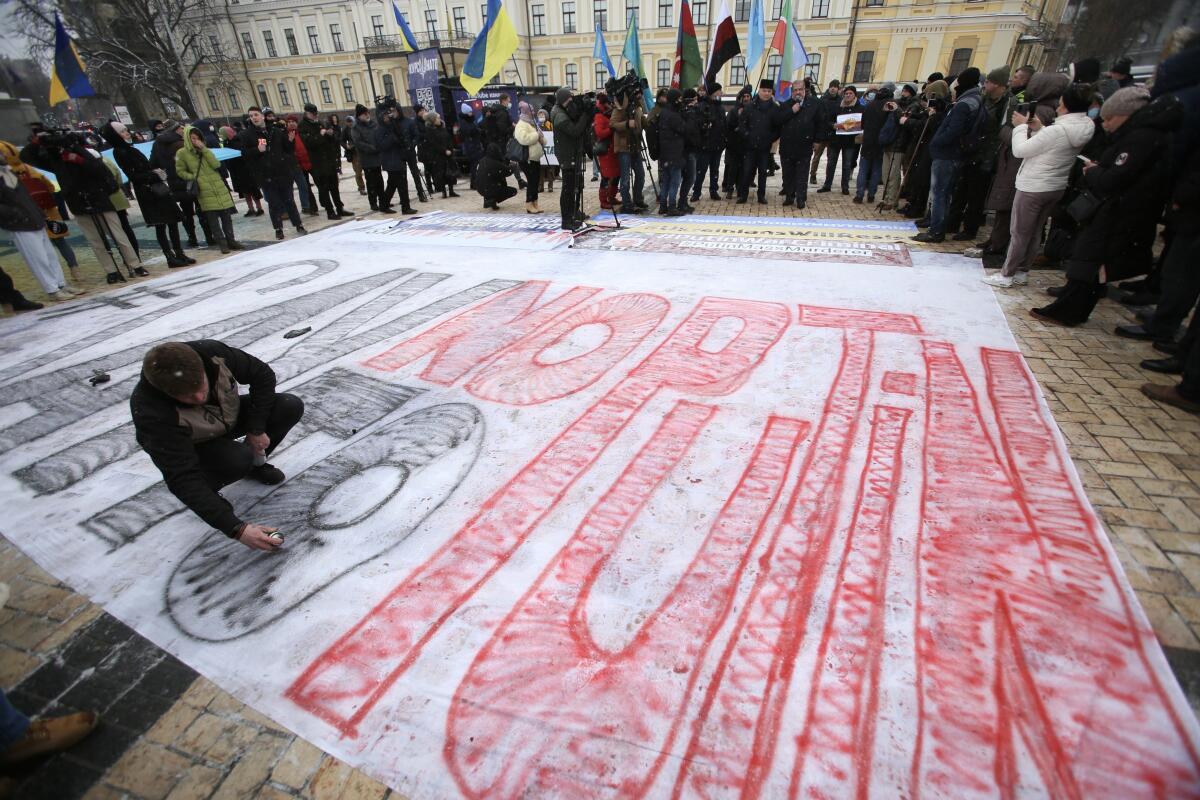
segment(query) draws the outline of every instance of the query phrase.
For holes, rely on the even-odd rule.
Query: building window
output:
[[[563,34],[576,33],[576,3],[572,0],[567,0],[562,4],[563,26]]]
[[[656,75],[658,88],[670,88],[671,78],[671,62],[667,59],[661,59],[657,61]]]
[[[293,28],[285,28],[284,31],[285,39],[289,55],[296,56],[299,54],[298,47]]]
[[[597,26],[603,31],[607,30],[608,14],[608,0],[593,0],[594,27]]]
[[[208,38],[210,54],[214,56],[221,56],[221,47],[218,38],[209,34]]]
[[[570,63],[565,66],[565,85],[572,90],[576,90],[578,87],[578,69],[577,65],[573,63]]]
[[[240,104],[238,95],[236,89],[229,89],[229,95],[230,107],[231,111],[240,108]]]
[[[211,112],[216,113],[220,111],[216,93],[213,88],[208,88],[206,92],[210,109]]]
[[[884,0],[866,0],[866,7],[881,7],[885,5]]]
[[[749,20],[752,4],[751,0],[736,0],[735,4],[734,19],[738,22],[744,22]]]
[[[772,4],[771,19],[774,20],[778,20],[782,15],[782,10],[783,0],[773,0]]]
[[[245,57],[248,59],[255,59],[256,55],[252,41],[249,32],[242,32],[241,35]]]
[[[262,34],[266,50],[268,57],[277,57],[278,55],[273,38],[273,34],[269,31],[263,31]]]
[[[342,83],[343,93],[345,102],[350,103],[356,102],[355,101],[351,78],[343,78]]]
[[[384,27],[382,15],[372,15],[371,20],[373,35],[376,37],[382,37],[384,34]]]
[[[325,80],[320,80],[320,86],[323,102],[326,104],[333,104],[333,99],[329,82]]]
[[[311,102],[311,96],[305,81],[299,81],[298,86],[301,102],[307,104]]]
[[[549,86],[548,67],[544,65],[535,66],[535,81],[538,86]]]
[[[633,24],[632,20],[640,20],[640,0],[625,0],[625,19],[627,28],[631,28]]]
[[[466,31],[465,7],[453,7],[452,12],[453,28],[455,35],[460,37],[465,35]]]
[[[830,6],[830,0],[813,0],[812,7],[812,12],[811,16],[814,18],[825,18],[829,16]]]
[[[731,61],[730,80],[731,87],[739,88],[745,84],[747,79],[746,60],[744,56],[738,55]]]
[[[277,85],[277,91],[279,95],[281,108],[290,107],[290,98],[286,87],[284,83],[280,82]]]
[[[545,4],[534,4],[531,11],[532,31],[533,35],[541,36],[546,34],[545,23]]]
[[[426,9],[424,14],[425,18],[426,28],[427,35],[432,39],[436,40],[438,33],[438,22],[436,10],[430,9]]]
[[[953,51],[953,55],[950,63],[949,70],[949,75],[957,75],[969,67],[972,56],[972,49],[968,48],[958,48]]]
[[[708,25],[708,0],[694,0],[691,5],[691,9],[693,18],[694,25]]]
[[[481,19],[483,24],[486,25],[487,19],[487,4],[485,3],[481,5]]]
[[[817,53],[813,53],[808,55],[808,63],[804,69],[805,76],[811,79],[815,85],[819,85],[821,60],[822,60],[821,54]]]
[[[335,52],[344,52],[344,46],[340,29],[340,24],[330,24],[330,30],[334,51]]]
[[[852,80],[856,83],[867,82],[872,81],[874,51],[860,51],[856,56]]]
[[[778,82],[782,59],[781,55],[777,54],[773,54],[768,57],[766,72],[766,77],[773,82]]]
[[[671,27],[673,23],[673,0],[658,0],[658,27]]]
[[[308,26],[306,27],[311,53],[316,54],[320,54],[321,50],[316,26]]]
[[[396,97],[394,80],[392,74],[385,73],[382,77],[382,82],[385,96]]]
[[[262,84],[256,86],[260,107],[265,108],[270,106],[270,102],[265,88]]]
[[[609,75],[606,67],[602,62],[597,61],[594,66],[594,73],[595,87],[599,90],[603,89],[606,82],[610,76]]]

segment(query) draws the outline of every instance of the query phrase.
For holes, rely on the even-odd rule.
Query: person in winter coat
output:
[[[484,150],[482,134],[474,118],[474,110],[468,102],[460,103],[457,132],[463,156],[467,161],[469,166],[470,185],[473,187],[475,176],[479,161],[484,156]]]
[[[203,232],[206,247],[212,245],[212,236],[207,224],[207,219],[199,208],[194,199],[186,190],[184,183],[175,173],[175,155],[183,145],[182,126],[174,120],[165,120],[163,130],[155,137],[149,160],[153,167],[164,172],[171,191],[171,198],[178,206],[181,211],[181,220],[187,235],[187,245],[190,249],[199,247],[196,231],[195,218],[199,218],[201,231]]]
[[[312,168],[312,162],[304,142],[299,133],[299,119],[295,114],[285,117],[285,124],[288,139],[292,146],[297,167],[292,171],[293,179],[300,201],[302,213],[311,216],[318,215],[316,195],[313,193],[310,181]]]
[[[979,230],[985,221],[984,203],[995,171],[1000,145],[1000,131],[1010,119],[1011,96],[1007,93],[1011,69],[1007,65],[991,70],[984,81],[981,93],[982,105],[979,113],[984,116],[978,134],[972,141],[970,152],[965,153],[957,173],[956,184],[946,222],[946,232],[955,241],[975,241]]]
[[[645,169],[642,160],[642,132],[645,127],[645,115],[642,109],[642,98],[639,93],[625,98],[617,96],[609,123],[614,132],[613,147],[617,157],[620,171],[619,187],[622,204],[620,211],[627,214],[640,213],[648,208],[644,198]]]
[[[841,102],[842,93],[840,81],[835,79],[830,81],[826,91],[816,98],[821,105],[824,113],[823,115],[827,129],[823,134],[823,138],[814,141],[814,148],[810,166],[809,183],[817,183],[818,164],[821,155],[826,149],[834,134],[833,126],[836,120],[837,109]]]
[[[342,119],[339,134],[342,146],[348,160],[351,164],[355,177],[358,193],[364,197],[367,193],[361,161],[353,140],[353,128],[355,124],[355,118],[348,115]],[[360,104],[357,105],[361,108],[366,108]]]
[[[556,153],[562,173],[562,184],[560,196],[561,229],[566,230],[577,230],[584,220],[581,207],[583,162],[587,129],[592,125],[593,117],[584,111],[582,104],[577,101],[568,87],[559,87],[555,96],[556,101],[551,113],[550,120],[553,127]]]
[[[1168,94],[1151,103],[1148,91],[1134,86],[1118,90],[1104,104],[1100,112],[1110,142],[1098,161],[1084,165],[1084,185],[1099,201],[1099,206],[1083,224],[1075,240],[1067,266],[1068,284],[1053,304],[1030,311],[1035,318],[1058,325],[1077,326],[1087,320],[1110,280],[1121,280],[1148,272],[1153,262],[1152,248],[1171,184],[1171,134],[1183,121],[1182,103]]]
[[[120,189],[99,153],[85,147],[80,139],[72,135],[56,136],[43,132],[35,135],[31,142],[20,151],[20,160],[34,167],[54,173],[58,180],[63,198],[100,263],[106,268],[108,283],[113,284],[125,281],[109,243],[114,243],[124,265],[131,275],[145,276],[149,274],[142,265],[137,252],[130,241],[112,204],[111,196]]]
[[[293,145],[284,128],[276,124],[268,124],[262,110],[255,105],[248,110],[249,125],[244,129],[238,139],[243,158],[267,201],[268,208],[277,239],[283,239],[282,221],[285,213],[299,234],[306,234],[296,205],[293,190],[294,181],[293,174],[297,167]]]
[[[777,109],[776,128],[780,131],[779,150],[782,161],[784,200],[783,205],[802,209],[806,206],[809,170],[809,162],[812,157],[814,144],[817,138],[828,136],[823,104],[810,92],[812,85],[807,80],[793,85],[792,97]]]
[[[168,267],[173,268],[196,263],[182,249],[178,224],[182,219],[179,209],[172,197],[165,170],[153,167],[149,159],[133,146],[131,133],[121,122],[109,122],[101,131],[102,137],[111,145],[113,158],[130,181],[145,223],[154,227],[157,240],[166,257]]]
[[[309,170],[317,187],[320,205],[325,209],[328,219],[333,220],[353,216],[353,212],[346,210],[343,206],[338,183],[338,168],[340,163],[341,151],[338,139],[339,131],[322,122],[316,106],[307,102],[304,107],[304,117],[298,123],[299,136],[307,153],[310,164]]]
[[[184,129],[184,146],[176,155],[176,171],[184,180],[195,181],[198,187],[197,201],[201,209],[208,217],[210,228],[214,233],[222,253],[244,249],[243,245],[235,240],[232,222],[233,199],[220,173],[220,163],[206,143],[205,138],[200,130],[190,126]]]
[[[363,104],[357,104],[355,110],[355,119],[351,132],[351,139],[356,156],[362,168],[365,180],[366,191],[371,209],[378,210],[385,190],[383,180],[381,163],[376,138],[379,126],[368,109]]]
[[[82,293],[68,284],[60,266],[57,254],[47,235],[47,223],[41,210],[26,190],[4,156],[0,156],[0,228],[11,233],[15,246],[48,297],[53,300],[67,300]]]
[[[771,147],[776,138],[775,123],[778,106],[774,99],[774,83],[768,79],[763,79],[760,83],[757,95],[744,109],[740,115],[739,126],[745,141],[745,151],[738,189],[737,204],[745,204],[748,200],[750,180],[757,178],[757,197],[760,204],[766,204],[766,179],[771,161]]]
[[[1041,235],[1051,211],[1064,192],[1077,155],[1093,136],[1094,126],[1087,115],[1091,92],[1082,86],[1071,87],[1061,98],[1054,124],[1045,127],[1039,117],[1012,112],[1012,154],[1021,161],[1015,184],[1016,188],[1010,223],[1010,241],[1004,266],[999,274],[988,276],[982,280],[990,285],[1005,288],[1028,283],[1028,271],[1040,245]]]
[[[77,258],[67,238],[70,231],[58,208],[53,184],[43,174],[21,162],[17,146],[5,141],[0,141],[0,153],[7,161],[9,166],[18,177],[28,193],[41,210],[47,224],[47,232],[52,243],[66,262],[74,279],[78,281],[77,269],[78,265]]]
[[[910,113],[908,123],[916,125],[905,159],[909,166],[902,180],[900,194],[907,202],[898,212],[907,218],[923,218],[923,224],[928,225],[927,213],[932,161],[929,151],[929,144],[946,116],[948,108],[948,85],[943,81],[939,80],[926,84],[924,89],[920,113]]]
[[[890,106],[884,105],[888,114],[879,138],[882,154],[881,174],[882,196],[878,211],[892,211],[896,206],[904,173],[909,168],[904,156],[909,148],[911,138],[916,135],[924,121],[918,107],[914,105],[916,98],[916,90],[914,86],[907,84],[901,87],[900,94]]]
[[[979,68],[969,67],[958,76],[956,101],[930,142],[931,172],[929,230],[912,238],[918,242],[937,243],[944,241],[949,208],[959,167],[964,158],[963,143],[970,136],[983,101],[979,83],[981,75]]]
[[[411,204],[408,188],[408,163],[409,155],[415,153],[416,144],[410,137],[408,128],[402,124],[402,116],[398,105],[390,104],[379,112],[378,127],[376,134],[376,145],[383,169],[387,176],[387,185],[380,203],[379,209],[380,213],[395,213],[391,203],[393,196],[399,191],[402,213],[408,215],[417,213]]]
[[[418,116],[424,111],[418,108],[412,117],[404,115],[402,110],[399,123],[409,141],[413,144],[412,148],[406,151],[406,164],[413,183],[418,202],[425,203],[429,199],[422,181],[426,180],[421,174],[418,162],[418,154],[425,128],[425,126]]]
[[[439,114],[429,111],[424,114],[423,123],[426,129],[419,145],[419,156],[424,167],[425,174],[432,177],[434,191],[441,191],[443,198],[460,196],[454,192],[454,179],[449,172],[453,156],[453,137]]]
[[[248,217],[264,215],[261,203],[262,193],[249,170],[244,159],[240,158],[230,159],[225,163],[233,188],[240,198],[246,201],[247,210],[243,216]],[[240,145],[237,140],[238,134],[234,128],[227,126],[222,126],[219,131],[222,146],[234,149],[238,149]]]
[[[888,117],[898,106],[894,99],[894,90],[891,85],[884,85],[875,95],[874,99],[862,110],[862,140],[855,193],[853,203],[862,204],[866,195],[866,202],[874,203],[877,190],[882,178],[883,156],[883,147],[880,143],[880,135]]]
[[[826,146],[827,164],[824,184],[818,189],[818,194],[832,191],[834,175],[839,159],[842,163],[841,188],[843,195],[850,195],[850,182],[857,161],[861,143],[860,136],[843,133],[834,133]],[[836,126],[838,116],[862,113],[863,109],[860,105],[856,86],[845,86],[842,92],[842,98],[835,111],[831,127]]]
[[[601,176],[601,183],[599,189],[599,201],[601,209],[610,209],[616,200],[620,173],[619,162],[613,146],[614,132],[610,123],[610,116],[612,112],[612,104],[607,94],[600,92],[596,99],[596,111],[592,118],[597,152],[603,149],[603,153],[596,156]]]
[[[721,157],[726,145],[725,116],[721,101],[721,84],[714,82],[703,88],[697,109],[702,145],[696,157],[696,177],[692,187],[692,201],[699,201],[706,173],[709,178],[709,197],[713,200],[720,200],[718,188]]]
[[[479,162],[474,189],[483,197],[484,209],[499,210],[498,204],[516,195],[519,191],[506,182],[512,171],[500,146],[494,142],[487,145],[484,156]]]
[[[686,126],[682,116],[682,94],[677,88],[668,91],[665,105],[660,109],[657,123],[658,135],[658,158],[660,177],[659,214],[666,216],[680,216],[687,212],[677,208],[681,190],[683,171],[686,159],[685,145],[686,135]]]
[[[734,107],[726,113],[724,125],[725,139],[725,168],[721,186],[726,199],[731,199],[739,184],[745,152],[745,140],[739,126],[741,116],[754,91],[746,84],[738,93],[734,102]]]
[[[527,101],[521,101],[518,106],[519,117],[512,136],[525,150],[525,158],[520,164],[525,176],[526,186],[526,212],[532,214],[543,214],[537,203],[541,181],[541,161],[544,155],[545,136],[538,126],[532,106]]]

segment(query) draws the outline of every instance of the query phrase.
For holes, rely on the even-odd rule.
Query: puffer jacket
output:
[[[519,144],[528,148],[528,162],[540,162],[545,151],[541,142],[542,134],[535,126],[523,120],[519,120],[514,129],[513,136]]]
[[[381,162],[378,148],[376,144],[376,135],[378,128],[378,124],[374,118],[370,118],[368,122],[364,123],[356,118],[350,134],[354,149],[358,155],[361,167],[365,169],[377,168],[381,166]]]
[[[184,129],[183,146],[176,154],[176,171],[179,177],[185,181],[196,180],[199,191],[197,201],[202,211],[220,211],[233,208],[234,204],[229,191],[220,173],[220,164],[210,148],[197,149],[189,137],[193,127],[189,126]]]
[[[929,148],[933,160],[949,160],[957,162],[963,162],[962,142],[973,130],[982,102],[982,95],[979,87],[973,87],[957,99],[930,143]]]
[[[1070,113],[1057,118],[1054,124],[1032,133],[1027,124],[1017,126],[1012,130],[1011,153],[1022,161],[1016,177],[1015,187],[1022,192],[1052,192],[1066,188],[1076,157],[1093,136],[1095,128],[1093,123],[1086,113]]]
[[[120,189],[100,157],[77,143],[73,143],[66,148],[48,145],[40,141],[34,141],[21,150],[20,159],[27,164],[54,173],[58,180],[61,192],[72,214],[87,216],[92,213],[100,213],[114,210],[109,197]],[[71,161],[64,160],[64,156],[71,156]]]
[[[661,109],[658,120],[658,160],[661,167],[680,167],[684,165],[685,159],[685,150],[686,128],[683,118],[678,110],[668,104]]]
[[[597,110],[593,118],[593,126],[597,144],[603,141],[607,141],[609,145],[607,149],[603,154],[596,157],[602,177],[609,178],[619,177],[620,172],[617,155],[613,145],[614,132],[611,126],[609,116],[602,111]]]

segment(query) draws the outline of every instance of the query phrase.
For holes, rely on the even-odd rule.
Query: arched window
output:
[[[670,88],[671,78],[671,62],[667,59],[660,59],[657,63],[656,75],[658,88]]]
[[[578,65],[571,63],[566,65],[565,70],[565,85],[573,90],[578,89]]]

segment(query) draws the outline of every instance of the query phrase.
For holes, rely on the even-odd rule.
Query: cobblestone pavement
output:
[[[8,606],[0,612],[0,682],[17,706],[34,715],[88,708],[102,711],[102,727],[75,749],[10,774],[19,798],[177,800],[189,798],[336,798],[370,800],[400,795],[326,754],[225,693],[56,580],[6,542],[0,541],[0,578],[13,588]],[[1028,288],[997,291],[998,300],[1066,438],[1089,497],[1104,520],[1119,557],[1195,710],[1200,706],[1200,418],[1149,401],[1137,389],[1143,381],[1163,379],[1139,369],[1138,362],[1152,354],[1148,345],[1113,337],[1112,327],[1133,319],[1131,311],[1111,301],[1102,302],[1088,325],[1068,330],[1046,326],[1028,317],[1028,309],[1045,302],[1044,288],[1062,281],[1058,272],[1035,272]],[[700,214],[880,219],[870,204],[857,205],[838,193],[810,195],[807,209],[782,208],[777,178],[770,179],[767,206],[701,199],[697,204]],[[0,243],[0,264],[32,299],[44,299],[14,250]],[[267,216],[235,219],[238,238],[260,247],[275,241]],[[101,270],[80,239],[80,285],[93,292],[106,290]],[[436,200],[417,207],[482,212],[480,197],[464,190],[460,199]],[[340,183],[347,208],[366,210],[348,171]],[[158,251],[151,232],[139,225],[134,207],[135,225],[147,256]],[[597,185],[588,181],[584,208],[597,211]],[[221,256],[216,250],[189,250],[201,264]],[[310,231],[333,224],[322,217],[304,217]],[[146,263],[154,276],[167,272],[160,256]],[[557,192],[540,201],[547,213],[557,212]],[[515,214],[524,209],[519,196],[502,206]],[[965,246],[956,242],[932,249],[954,253]]]

